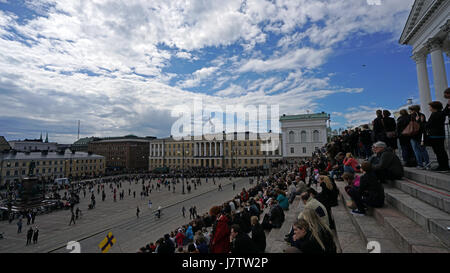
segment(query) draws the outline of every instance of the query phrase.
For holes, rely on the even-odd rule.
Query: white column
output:
[[[218,152],[217,154],[217,142],[214,142],[214,156],[217,156]]]
[[[419,54],[415,53],[412,57],[416,63],[417,76],[418,80],[419,94],[420,100],[421,112],[424,113],[427,118],[431,115],[429,110],[428,103],[431,102],[431,98],[429,81],[426,60],[426,54]]]
[[[220,156],[223,156],[223,142],[220,142]]]
[[[429,48],[431,55],[432,66],[434,82],[436,100],[440,101],[444,105],[446,105],[446,100],[443,93],[448,87],[448,83],[445,69],[445,65],[443,56],[442,47],[443,42],[440,40],[434,40],[429,43]]]
[[[206,142],[203,142],[204,148],[204,155],[206,158],[207,154],[207,151]]]
[[[209,142],[209,155],[211,158],[212,154],[212,142]]]
[[[194,142],[193,156],[196,156],[197,154],[197,143]]]

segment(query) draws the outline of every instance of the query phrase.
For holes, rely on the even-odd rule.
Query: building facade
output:
[[[104,175],[105,171],[105,159],[103,156],[81,152],[73,152],[68,149],[64,152],[22,152],[12,151],[8,153],[0,154],[0,186],[16,181],[20,181],[28,175],[30,163],[34,161],[35,167],[33,175],[51,182],[54,178],[64,178],[62,177],[73,178],[90,177]]]
[[[284,115],[280,117],[280,122],[282,135],[283,151],[283,157],[289,161],[292,161],[305,158],[310,157],[315,150],[322,147],[327,143],[329,130],[327,125],[330,118],[329,114],[323,112],[316,114],[290,115]]]
[[[103,139],[89,142],[87,151],[104,156],[106,161],[106,166],[108,170],[119,171],[144,171],[148,170],[149,150],[149,145],[152,138],[131,138],[123,137],[117,138]]]
[[[8,151],[12,148],[11,147],[4,137],[2,136],[0,136],[0,152],[7,151]]]
[[[239,134],[236,133],[232,134],[225,134],[202,136],[200,140],[192,137],[182,140],[176,140],[172,138],[156,139],[150,142],[149,163],[149,171],[161,168],[179,169],[196,167],[219,168],[250,168],[268,165],[274,161],[282,159],[281,138],[280,134],[271,134],[271,139],[270,141],[258,134],[253,134],[245,133]]]
[[[71,150],[75,151],[88,152],[88,146],[90,142],[102,139],[95,137],[88,137],[86,138],[82,138],[74,142],[71,146]]]
[[[448,82],[443,53],[449,56],[450,52],[450,1],[446,0],[416,0],[414,3],[399,41],[400,44],[412,46],[412,58],[416,64],[421,110],[428,118],[430,114],[428,103],[432,101],[427,63],[428,56],[430,56],[431,62],[434,85],[434,91],[435,99],[446,105],[447,101],[444,97],[443,93],[448,87]]]
[[[19,152],[27,152],[46,151],[53,152],[58,150],[57,143],[53,142],[45,142],[37,140],[31,141],[26,140],[24,141],[9,141],[11,148]]]

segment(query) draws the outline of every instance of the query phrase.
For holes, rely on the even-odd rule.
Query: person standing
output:
[[[139,215],[140,211],[138,205],[137,207],[136,214],[137,218],[139,218]]]
[[[383,117],[382,110],[377,110],[376,113],[377,118],[372,121],[373,126],[374,142],[381,141],[385,142],[386,140],[386,133],[384,129],[383,122],[382,123]]]
[[[191,206],[189,210],[190,214],[190,219],[193,219],[193,207]]]
[[[182,208],[182,212],[184,219],[185,217],[185,212],[186,210],[184,206]]]
[[[17,233],[21,233],[22,229],[22,216],[20,216],[18,222],[17,223],[18,229]]]
[[[411,141],[411,137],[409,136],[403,135],[402,133],[406,127],[407,127],[411,120],[411,118],[406,109],[402,109],[401,111],[400,109],[400,116],[397,120],[397,132],[401,148],[403,161],[405,166],[411,167],[415,167],[415,163],[414,165],[412,161],[414,161],[413,156],[415,159],[413,148],[412,150]]]
[[[394,152],[398,148],[397,144],[396,123],[394,118],[390,117],[391,115],[390,111],[386,110],[383,110],[383,117],[382,122],[386,135],[386,142],[387,146],[391,148]]]
[[[27,233],[27,240],[26,245],[32,244],[31,243],[32,238],[33,234],[33,230],[32,227],[30,227]]]
[[[232,187],[233,187],[233,191],[234,191],[236,186],[235,182],[233,182]]]
[[[152,205],[151,199],[150,201],[149,199],[148,204],[149,209],[151,209]]]
[[[31,212],[31,223],[34,224],[35,220],[36,212],[32,211],[34,212]]]
[[[75,215],[72,211],[71,217],[71,221],[70,219],[69,226],[72,224],[72,221],[74,225],[75,223]]]
[[[429,142],[432,147],[433,151],[436,155],[439,166],[431,170],[436,171],[449,171],[448,156],[445,146],[445,124],[446,116],[443,111],[443,106],[441,102],[437,101],[429,102],[429,106],[431,114],[429,119],[426,125],[426,129],[428,133],[429,137]]]
[[[416,158],[417,168],[420,169],[427,169],[430,165],[429,156],[425,145],[426,119],[425,115],[420,112],[420,105],[413,105],[409,107],[411,120],[415,121],[420,124],[420,129],[418,133],[411,136],[410,140],[412,148],[414,152]]]
[[[39,232],[38,228],[37,227],[36,225],[33,235],[33,244],[36,244],[38,240]]]

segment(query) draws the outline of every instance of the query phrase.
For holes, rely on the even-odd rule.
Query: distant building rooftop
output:
[[[324,112],[323,112],[321,113],[308,114],[292,115],[283,115],[280,117],[280,121],[294,120],[303,119],[328,119],[330,115]]]
[[[0,159],[5,160],[27,160],[50,159],[64,159],[83,158],[90,157],[88,158],[99,159],[105,158],[103,156],[94,154],[90,154],[86,152],[78,152],[72,153],[68,148],[64,153],[54,152],[50,152],[46,153],[38,152],[12,152],[0,154]]]

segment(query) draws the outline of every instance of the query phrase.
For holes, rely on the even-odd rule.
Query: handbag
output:
[[[397,136],[397,132],[395,131],[386,131],[386,137],[389,138],[396,138]],[[384,129],[385,127],[384,122],[382,118],[381,121],[382,122]]]
[[[420,131],[420,124],[416,121],[412,119],[411,120],[407,126],[402,132],[402,135],[405,136],[413,136],[417,135]]]

